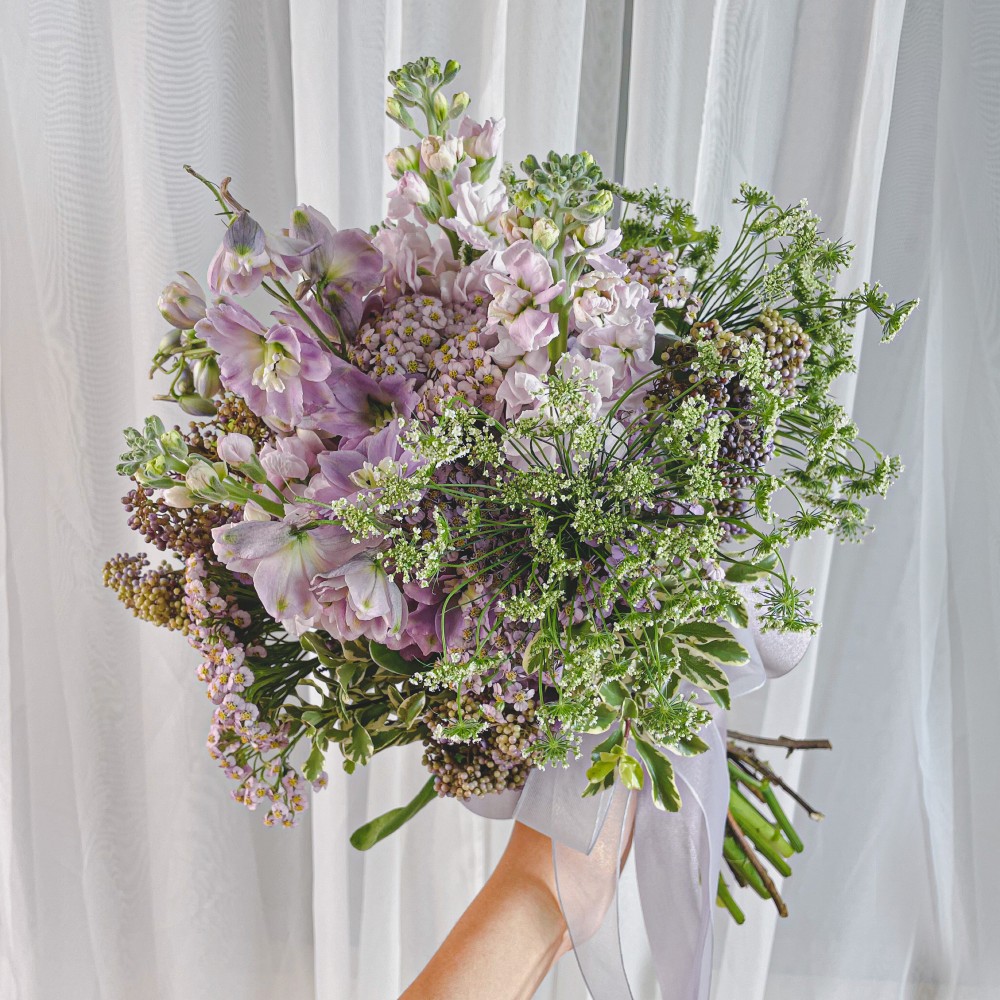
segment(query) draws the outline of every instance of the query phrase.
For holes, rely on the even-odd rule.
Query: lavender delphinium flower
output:
[[[187,272],[182,271],[177,273],[181,280],[172,282],[165,287],[159,296],[158,305],[161,315],[176,328],[183,330],[193,329],[196,323],[205,317],[206,303],[204,292],[195,278]]]
[[[319,574],[343,566],[360,550],[346,530],[336,525],[320,525],[307,530],[304,525],[314,517],[308,510],[297,509],[280,521],[246,521],[217,528],[213,532],[215,554],[230,570],[252,575],[255,589],[265,609],[277,620],[310,619],[322,610],[309,584]]]
[[[198,323],[195,331],[218,355],[222,382],[225,387],[243,398],[251,410],[279,430],[291,430],[301,421],[307,409],[315,410],[329,400],[326,383],[332,369],[332,357],[303,325],[279,322],[266,329],[248,310],[224,299],[220,304],[209,309],[206,318]]]

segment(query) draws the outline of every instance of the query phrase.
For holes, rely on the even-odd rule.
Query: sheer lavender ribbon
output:
[[[710,985],[712,954],[712,915],[722,857],[722,844],[729,799],[725,714],[711,702],[712,723],[700,734],[709,746],[708,751],[690,758],[670,753],[683,806],[676,814],[656,809],[648,792],[630,792],[619,782],[599,796],[582,798],[591,751],[601,737],[584,737],[580,756],[569,767],[532,771],[522,789],[465,803],[473,812],[491,818],[514,818],[550,837],[560,901],[583,977],[593,1000],[634,1000],[622,954],[618,887],[622,851],[631,822],[640,904],[662,1000],[707,1000]],[[809,636],[762,633],[752,617],[749,629],[731,629],[751,655],[747,665],[728,669],[732,697],[743,695],[792,669],[805,653]]]

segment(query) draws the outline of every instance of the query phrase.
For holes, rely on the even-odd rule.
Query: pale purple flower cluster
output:
[[[627,267],[626,281],[639,283],[648,288],[651,300],[661,302],[668,309],[684,309],[687,322],[695,322],[701,303],[699,299],[692,291],[690,281],[680,270],[677,262],[672,253],[659,251],[654,246],[627,250],[621,254],[620,259]]]
[[[287,728],[274,729],[269,722],[261,720],[259,707],[243,697],[255,678],[247,660],[266,658],[267,650],[261,645],[245,645],[239,634],[251,625],[251,615],[240,607],[234,595],[222,593],[218,584],[207,577],[203,558],[194,554],[185,562],[184,603],[189,622],[188,640],[204,657],[198,669],[198,678],[207,684],[207,695],[216,707],[207,742],[209,751],[228,777],[240,783],[232,793],[234,799],[252,810],[263,808],[267,825],[295,826],[298,814],[309,808],[302,777],[280,755],[288,744]],[[255,767],[238,761],[234,751],[242,746],[255,750],[259,764]],[[322,775],[312,784],[317,791],[326,785],[326,775]]]

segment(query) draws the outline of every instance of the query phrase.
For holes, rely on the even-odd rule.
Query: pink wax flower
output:
[[[246,309],[224,300],[208,310],[206,318],[197,324],[196,331],[218,355],[221,379],[224,386],[244,399],[251,410],[278,430],[291,430],[302,418],[306,409],[314,410],[327,399],[326,380],[331,371],[331,356],[317,343],[310,330],[287,323],[278,322],[266,330]]]

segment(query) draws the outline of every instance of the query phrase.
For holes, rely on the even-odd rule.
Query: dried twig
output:
[[[817,749],[832,749],[832,745],[829,740],[822,739],[818,740],[799,740],[783,736],[773,738],[754,736],[734,731],[730,731],[727,736],[731,739],[746,743],[786,748],[788,757],[794,750]]]
[[[810,819],[817,821],[824,819],[824,814],[813,807],[794,789],[788,784],[750,749],[746,749],[730,744],[727,752],[738,761],[737,762],[756,770],[761,774],[773,785],[782,789],[805,810]]]

